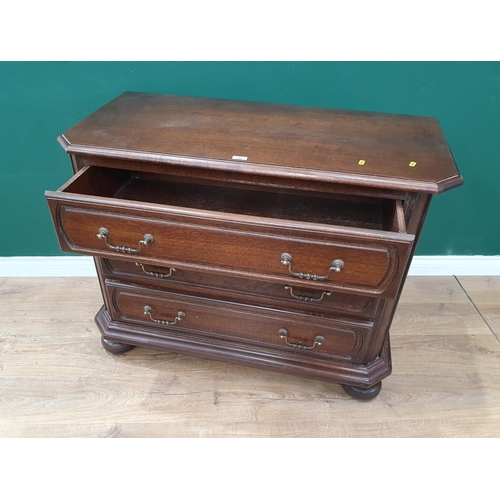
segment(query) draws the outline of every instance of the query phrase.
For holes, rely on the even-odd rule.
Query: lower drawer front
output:
[[[293,284],[285,285],[267,282],[185,270],[178,268],[167,268],[121,260],[100,259],[102,272],[106,278],[117,279],[132,279],[148,286],[167,287],[173,291],[183,285],[188,285],[191,289],[190,293],[197,295],[201,293],[217,299],[233,300],[237,302],[295,310],[322,315],[340,314],[360,316],[364,318],[370,318],[374,317],[378,300],[371,297],[328,291],[309,290],[306,284]]]
[[[262,308],[175,294],[167,292],[154,291],[134,286],[114,284],[109,284],[108,289],[112,305],[111,317],[117,321],[137,323],[150,326],[155,331],[160,330],[164,335],[173,336],[180,334],[192,333],[270,346],[283,350],[300,351],[309,356],[323,356],[352,360],[361,356],[369,340],[373,324],[369,322],[362,322],[324,319]]]

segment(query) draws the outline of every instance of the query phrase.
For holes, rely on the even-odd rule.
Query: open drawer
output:
[[[62,249],[66,251],[198,271],[202,271],[285,284],[306,283],[308,288],[343,291],[387,297],[395,296],[415,237],[406,233],[401,201],[354,197],[317,196],[312,194],[229,186],[222,184],[195,183],[162,175],[99,167],[85,167],[57,192],[45,192]]]

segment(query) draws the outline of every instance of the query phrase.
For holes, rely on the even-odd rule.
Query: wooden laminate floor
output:
[[[97,278],[0,278],[0,437],[500,437],[500,277],[409,277],[391,331],[393,374],[384,381],[381,394],[373,401],[361,402],[351,398],[337,385],[180,355],[138,348],[116,358],[103,350],[93,318],[102,303]]]

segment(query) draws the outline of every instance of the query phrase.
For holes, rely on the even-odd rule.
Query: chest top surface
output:
[[[283,176],[348,184],[437,193],[459,186],[463,183],[438,122],[434,118],[260,103],[133,92],[125,92],[64,133],[59,140],[68,153],[114,157],[132,160],[197,167],[221,169],[232,172]]]

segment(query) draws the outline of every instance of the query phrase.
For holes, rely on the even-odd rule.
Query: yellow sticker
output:
[[[365,160],[359,160],[358,165],[364,165],[365,164]]]
[[[415,167],[417,164],[416,162],[412,161],[409,163],[410,168],[411,167]]]

